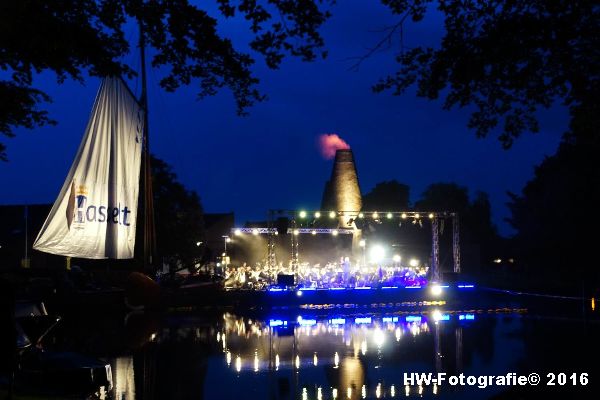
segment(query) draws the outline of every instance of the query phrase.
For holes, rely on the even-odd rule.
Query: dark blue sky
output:
[[[503,150],[496,138],[478,139],[466,127],[468,110],[442,111],[440,103],[416,98],[412,92],[397,98],[388,93],[372,94],[371,87],[378,79],[395,70],[394,56],[397,45],[368,59],[358,71],[349,71],[352,62],[346,58],[361,55],[382,36],[376,30],[395,22],[390,13],[380,3],[354,0],[335,6],[332,17],[322,30],[330,57],[310,64],[287,58],[279,70],[271,72],[259,58],[254,69],[269,100],[250,109],[247,117],[237,117],[232,97],[226,90],[212,98],[196,101],[194,87],[184,88],[172,95],[158,89],[159,71],[151,71],[149,77],[151,146],[154,153],[172,165],[182,183],[199,193],[206,212],[235,212],[238,224],[250,219],[264,219],[269,208],[319,208],[323,186],[331,171],[331,161],[323,159],[317,147],[317,137],[323,133],[337,133],[351,145],[356,158],[361,188],[365,194],[378,182],[394,179],[410,185],[412,201],[416,200],[428,184],[439,182],[454,182],[469,187],[471,195],[478,190],[488,192],[492,202],[494,220],[504,234],[511,232],[503,218],[508,215],[506,190],[518,192],[533,175],[533,167],[555,151],[567,121],[566,113],[560,107],[540,114],[542,132],[523,136],[509,151]],[[0,163],[0,204],[52,203],[59,191],[83,134],[99,82],[95,79],[87,79],[84,86],[73,82],[57,85],[52,74],[42,74],[37,82],[55,101],[47,108],[60,125],[31,131],[19,130],[15,139],[2,139],[8,146],[9,163]],[[405,29],[405,44],[434,44],[440,38],[442,21],[434,12],[423,22]],[[243,49],[247,48],[247,33],[245,21],[229,20],[220,28]],[[132,26],[129,37],[136,41],[135,30]],[[126,60],[136,65],[136,55]],[[134,81],[131,88],[140,92]]]

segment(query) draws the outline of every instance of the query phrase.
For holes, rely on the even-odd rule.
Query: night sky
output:
[[[173,95],[157,88],[161,72],[154,70],[149,73],[151,151],[172,166],[183,184],[199,193],[206,212],[235,212],[237,223],[265,218],[268,209],[318,209],[323,188],[330,174],[332,162],[323,158],[316,144],[321,133],[337,133],[351,145],[356,159],[362,193],[368,193],[377,182],[394,179],[411,186],[411,200],[416,200],[428,184],[439,182],[454,182],[468,187],[471,194],[478,190],[487,191],[492,201],[494,221],[504,235],[512,232],[502,218],[508,217],[506,190],[518,192],[533,175],[533,167],[555,151],[568,122],[566,112],[558,107],[540,114],[541,132],[535,135],[526,134],[506,152],[495,138],[478,139],[466,127],[469,110],[442,111],[441,103],[416,98],[413,91],[397,98],[388,93],[373,94],[370,87],[380,78],[395,71],[394,55],[398,50],[397,44],[365,61],[358,71],[351,71],[352,57],[362,55],[382,37],[380,29],[396,21],[379,2],[356,1],[338,3],[323,30],[329,57],[309,64],[288,57],[279,70],[271,71],[259,57],[253,69],[261,81],[260,88],[270,99],[249,109],[249,117],[237,117],[231,94],[226,90],[211,98],[197,102],[194,87],[182,88]],[[35,83],[53,97],[54,103],[48,106],[51,116],[59,122],[58,126],[32,130],[19,129],[15,139],[0,138],[8,147],[9,163],[0,163],[0,204],[50,203],[54,201],[62,185],[83,134],[99,83],[95,78],[86,79],[85,86],[70,81],[58,86],[52,74],[42,74]],[[436,44],[442,33],[442,20],[432,11],[423,23],[408,25],[405,34],[405,45]],[[240,50],[247,49],[248,31],[245,21],[225,20],[221,32],[230,35]],[[137,67],[140,59],[133,55],[124,60]],[[133,42],[138,37],[132,25],[128,35]],[[132,81],[132,89],[139,94],[139,83]]]

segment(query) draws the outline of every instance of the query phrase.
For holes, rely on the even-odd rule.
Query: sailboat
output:
[[[149,145],[144,36],[140,22],[140,39],[141,73],[142,93],[138,100],[120,76],[110,76],[103,78],[82,140],[74,160],[56,200],[33,245],[33,249],[57,255],[90,259],[131,259],[135,256],[136,229],[142,226],[144,231],[143,256],[143,270],[153,272],[153,256],[156,247],[155,241]],[[159,296],[158,285],[145,274],[134,272],[128,278],[129,298],[133,297],[133,303],[145,305],[156,302]],[[143,186],[143,200],[138,211],[138,197],[140,193],[140,181]]]
[[[145,204],[138,211],[138,201],[141,171],[145,170],[142,181],[146,194],[150,189],[149,168],[147,156],[147,140],[145,129],[147,118],[145,108],[120,77],[112,76],[103,78],[81,143],[58,196],[33,245],[33,249],[44,252],[63,256],[90,259],[131,259],[135,256],[136,228],[142,226],[146,229],[151,228],[147,220],[140,220],[152,209]],[[133,303],[140,304],[140,285],[154,293],[158,290],[151,279],[140,273],[134,273],[129,279],[129,286],[133,286],[138,298]],[[144,245],[144,254],[150,254],[148,258],[144,257],[144,266],[152,264],[151,251]],[[151,197],[151,193],[144,198]],[[141,203],[147,204],[148,200]]]
[[[106,77],[101,83],[84,136],[61,190],[33,245],[34,250],[70,257],[93,259],[133,259],[135,246],[140,172],[143,141],[144,110],[120,77]]]

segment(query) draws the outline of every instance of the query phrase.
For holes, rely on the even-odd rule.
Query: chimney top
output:
[[[339,149],[337,150],[336,151],[335,160],[336,164],[338,162],[353,162],[353,154],[351,149]]]

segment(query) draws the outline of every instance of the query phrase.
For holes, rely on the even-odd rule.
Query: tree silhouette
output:
[[[460,239],[464,271],[478,273],[480,268],[490,264],[500,239],[496,229],[491,220],[491,208],[488,196],[485,192],[476,192],[474,197],[471,201],[467,188],[453,183],[435,183],[427,187],[419,200],[415,204],[415,209],[422,211],[446,211],[458,213],[460,224]],[[441,244],[447,247],[446,253],[450,255],[451,237],[449,230]]]
[[[204,218],[204,212],[197,193],[187,190],[177,179],[170,166],[160,159],[152,157],[152,172],[154,193],[154,208],[156,221],[157,241],[157,252],[160,260],[165,259],[171,259],[181,261],[184,265],[188,265],[201,257],[200,251],[204,248],[197,246],[197,242],[205,241]]]
[[[113,74],[134,74],[133,68],[121,61],[137,44],[127,42],[125,31],[135,21],[141,21],[147,45],[154,49],[151,60],[152,66],[167,71],[160,83],[165,90],[172,91],[183,85],[197,84],[198,97],[213,95],[223,87],[229,88],[234,96],[240,113],[264,96],[255,88],[259,80],[251,74],[250,68],[254,61],[252,57],[236,50],[230,39],[220,33],[217,19],[188,0],[64,0],[58,1],[21,0],[0,2],[0,69],[3,73],[0,83],[0,135],[13,136],[15,127],[33,128],[54,122],[40,103],[52,101],[48,95],[34,86],[34,75],[44,71],[53,72],[60,83],[69,78],[82,81],[84,75],[103,76]],[[255,0],[218,0],[218,10],[225,19],[238,15],[249,22],[252,36],[250,43],[252,49],[262,55],[270,68],[277,68],[286,54],[309,61],[326,54],[320,51],[324,41],[317,31],[330,14],[320,8],[323,1]],[[0,159],[6,159],[5,146],[0,143]]]
[[[407,210],[409,207],[409,187],[395,180],[377,183],[371,191],[363,196],[363,210],[370,211],[394,211]]]
[[[443,108],[448,109],[465,107],[473,110],[468,125],[475,130],[478,137],[484,137],[495,131],[503,146],[508,149],[523,132],[539,130],[537,110],[551,107],[557,101],[569,108],[571,120],[569,135],[581,140],[598,140],[600,109],[597,95],[600,91],[600,7],[597,2],[586,0],[533,1],[527,0],[506,1],[502,0],[482,1],[382,0],[398,18],[398,23],[387,29],[386,37],[390,40],[397,34],[403,39],[403,28],[407,19],[417,22],[426,17],[428,6],[437,3],[437,8],[444,18],[445,34],[438,47],[418,46],[410,49],[400,42],[401,49],[396,58],[399,65],[398,71],[382,79],[374,87],[375,92],[390,90],[397,95],[404,94],[411,86],[416,86],[418,96],[430,99],[444,98]],[[364,57],[360,57],[358,63],[389,41],[384,39]]]
[[[600,274],[592,261],[596,235],[592,232],[598,224],[598,215],[595,211],[598,201],[597,188],[600,184],[600,171],[595,160],[598,148],[563,143],[556,155],[547,158],[536,168],[534,178],[527,183],[520,195],[509,193],[511,200],[508,204],[511,211],[510,223],[517,232],[513,240],[514,251],[519,262],[538,280],[560,276],[560,280],[563,284],[576,283],[580,285],[582,279],[589,283],[600,284]],[[584,224],[591,228],[584,230]]]

